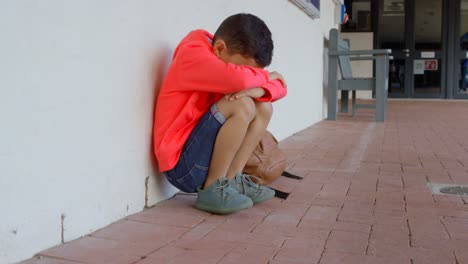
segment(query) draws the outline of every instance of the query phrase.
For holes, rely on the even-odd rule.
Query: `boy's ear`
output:
[[[218,41],[217,39],[213,45],[214,53],[219,57],[220,57],[225,53],[227,52],[227,48],[226,43],[222,40],[218,39]]]

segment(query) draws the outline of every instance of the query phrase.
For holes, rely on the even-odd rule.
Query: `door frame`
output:
[[[449,18],[448,40],[448,44],[449,48],[447,53],[448,59],[447,71],[452,73],[447,80],[448,94],[448,98],[453,99],[468,99],[468,93],[462,94],[458,92],[459,84],[459,64],[462,57],[463,52],[468,52],[468,51],[462,51],[460,47],[459,38],[460,29],[461,21],[461,0],[454,0],[449,2],[449,9],[454,15]]]
[[[420,57],[415,55],[421,51],[415,51],[415,19],[416,9],[414,0],[405,0],[405,43],[409,50],[410,56],[405,59],[405,94],[389,94],[389,98],[446,98],[451,93],[446,87],[451,87],[446,81],[453,78],[447,78],[447,73],[450,72],[448,67],[451,61],[448,52],[450,45],[449,41],[453,41],[453,37],[450,37],[450,33],[446,28],[454,30],[451,26],[452,25],[448,15],[453,1],[449,0],[442,0],[442,41],[440,56],[441,64],[438,66],[441,67],[440,93],[434,94],[418,94],[415,92],[414,81],[414,60]],[[380,47],[379,37],[380,35],[380,15],[382,11],[381,6],[384,0],[377,0],[372,7],[373,9],[374,25],[373,29],[374,33],[374,47]],[[435,59],[440,59],[436,57]]]

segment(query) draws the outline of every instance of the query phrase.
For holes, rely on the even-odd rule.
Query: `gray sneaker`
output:
[[[263,202],[270,199],[275,195],[275,191],[265,186],[262,186],[252,181],[251,177],[256,177],[250,175],[238,173],[234,179],[230,180],[230,185],[240,193],[245,195],[252,199],[253,203],[258,203]]]
[[[243,210],[249,208],[253,206],[252,200],[248,197],[240,193],[229,185],[228,179],[224,177],[219,179],[212,184],[207,188],[203,190],[200,188],[198,188],[198,196],[195,205],[197,209],[217,214],[228,214]]]

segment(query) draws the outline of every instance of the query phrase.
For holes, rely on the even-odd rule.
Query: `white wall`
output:
[[[340,32],[339,37],[342,39],[350,39],[350,48],[353,50],[369,50],[373,49],[373,32],[362,32],[350,33]],[[373,61],[352,61],[351,64],[353,75],[355,77],[372,77],[373,73]],[[366,99],[372,99],[372,91],[357,91],[357,98]]]
[[[289,86],[289,97],[275,104],[275,113],[270,129],[280,140],[317,122],[322,119],[322,60],[323,38],[333,24],[333,4],[331,0],[322,0],[322,20],[312,20],[286,0],[228,1],[211,0],[197,1],[102,0],[64,1],[5,0],[0,3],[0,208],[0,263],[19,261],[39,251],[60,243],[62,238],[67,241],[77,238],[158,201],[170,197],[175,191],[158,173],[151,153],[151,141],[155,86],[161,82],[168,53],[189,30],[202,27],[213,32],[226,16],[240,12],[251,12],[264,19],[273,33],[276,47],[272,68],[284,74]]]

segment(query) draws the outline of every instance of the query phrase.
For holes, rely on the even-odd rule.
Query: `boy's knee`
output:
[[[255,103],[253,99],[249,97],[243,97],[233,101],[229,101],[224,98],[217,102],[217,106],[221,113],[227,118],[235,116],[242,117],[246,121],[250,122],[255,118],[256,112],[256,107]]]
[[[257,102],[255,103],[256,107],[256,117],[261,117],[261,118],[269,120],[271,117],[273,113],[273,108],[271,103],[269,102]]]
[[[256,112],[256,107],[255,103],[253,99],[249,97],[244,97],[235,100],[235,105],[236,103],[235,110],[236,114],[239,114],[246,118],[249,122],[255,118]]]

